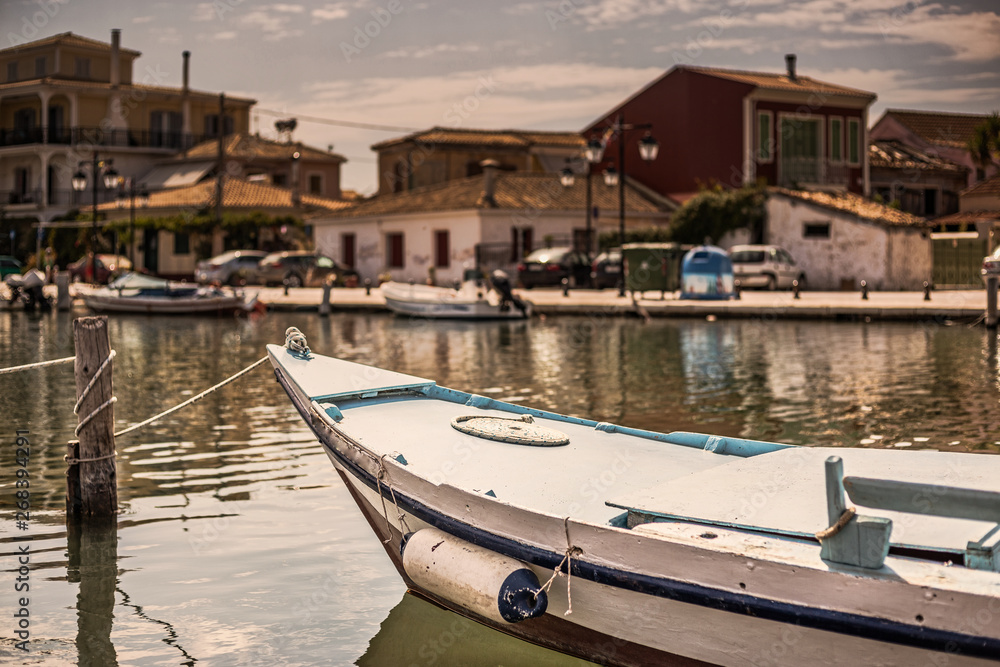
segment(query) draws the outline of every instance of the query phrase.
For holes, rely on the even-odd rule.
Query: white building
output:
[[[430,278],[445,285],[461,279],[465,268],[513,270],[524,255],[535,248],[561,246],[587,247],[587,179],[579,177],[568,187],[562,185],[558,174],[503,172],[487,163],[482,174],[395,194],[383,195],[336,212],[318,214],[307,221],[313,225],[316,249],[357,270],[362,278],[375,279],[388,273],[392,280],[422,282]],[[674,205],[652,193],[638,190],[631,183],[626,187],[625,224],[627,229],[667,226]],[[595,240],[600,232],[619,230],[617,188],[608,188],[600,177],[592,178],[592,204],[597,213],[591,220],[591,238]]]

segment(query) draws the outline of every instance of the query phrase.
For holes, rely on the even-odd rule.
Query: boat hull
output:
[[[82,296],[86,306],[94,311],[104,312],[154,314],[184,314],[229,313],[246,310],[245,300],[239,296],[228,296],[193,298],[153,297],[146,298],[138,297],[124,297],[95,295]]]
[[[434,319],[492,320],[499,319],[524,319],[530,316],[531,310],[529,303],[524,312],[510,304],[502,306],[496,294],[474,286],[463,286],[461,290],[419,285],[408,285],[396,283],[386,283],[381,289],[387,307],[396,314]]]
[[[818,547],[812,544],[783,545],[779,553],[759,542],[754,549],[727,550],[714,543],[725,531],[661,539],[654,535],[537,512],[412,473],[406,463],[371,451],[312,408],[310,397],[276,367],[276,374],[298,410],[319,438],[336,469],[409,588],[462,615],[516,637],[597,663],[619,665],[706,664],[732,665],[875,664],[993,665],[1000,656],[1000,597],[937,588],[933,576],[922,583],[904,559],[895,560],[893,576],[871,577],[856,569],[830,566],[818,559]],[[429,526],[496,554],[525,563],[544,582],[558,569],[570,575],[557,578],[548,592],[548,608],[544,616],[508,625],[472,612],[462,599],[442,599],[409,578],[399,555],[403,537]]]

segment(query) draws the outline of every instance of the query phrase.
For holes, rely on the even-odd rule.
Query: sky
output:
[[[786,52],[798,54],[798,74],[877,93],[871,123],[889,108],[985,113],[1000,109],[1000,8],[995,0],[965,0],[947,3],[888,0],[706,0],[543,0],[538,2],[373,0],[320,1],[200,0],[0,0],[0,48],[65,32],[109,42],[111,28],[122,29],[122,46],[142,52],[134,67],[134,80],[179,87],[183,50],[191,51],[191,88],[257,99],[250,129],[275,138],[274,120],[298,117],[294,139],[324,149],[330,145],[346,158],[341,186],[369,194],[377,188],[377,168],[371,144],[435,125],[468,128],[578,131],[678,63],[781,73]]]

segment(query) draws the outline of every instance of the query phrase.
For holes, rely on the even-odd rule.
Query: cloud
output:
[[[383,57],[390,58],[420,59],[440,54],[447,53],[474,53],[484,51],[483,47],[477,44],[469,43],[464,44],[439,44],[431,47],[404,49],[399,49],[385,53]]]
[[[212,37],[217,40],[230,40],[235,39],[239,34],[235,31],[223,31],[215,34]]]
[[[249,12],[238,17],[238,22],[242,27],[259,29],[263,34],[264,41],[278,41],[286,38],[300,36],[305,33],[302,29],[289,27],[293,17],[288,14],[300,14],[303,8],[299,5],[278,5],[263,5],[258,9]]]
[[[912,12],[891,14],[877,18],[874,24],[852,27],[855,31],[881,35],[890,42],[941,46],[951,53],[951,60],[962,62],[986,62],[1000,58],[1000,15],[996,12],[979,12],[959,13],[955,7],[946,8],[937,4],[915,7]]]
[[[135,17],[132,19],[132,23],[137,24],[149,23],[157,18],[153,16],[143,16],[141,17]]]
[[[326,21],[337,20],[345,18],[350,15],[350,6],[346,3],[334,3],[330,4],[326,4],[322,7],[312,10],[311,16],[322,21]]]

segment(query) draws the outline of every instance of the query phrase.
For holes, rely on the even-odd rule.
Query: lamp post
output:
[[[649,129],[653,126],[647,123],[643,124],[626,124],[622,114],[618,114],[615,123],[605,132],[605,143],[608,137],[617,135],[618,151],[618,167],[610,166],[604,172],[605,183],[611,187],[618,185],[619,211],[619,245],[623,246],[625,241],[625,135],[627,131],[637,129]],[[658,154],[659,144],[648,132],[639,142],[638,147],[641,158],[645,161],[654,161]],[[625,296],[624,250],[622,246],[619,282],[619,296]]]
[[[127,192],[123,190],[118,193],[116,204],[120,208],[124,207],[127,199],[130,207],[129,230],[128,260],[134,270],[135,266],[134,257],[135,238],[134,233],[136,205],[138,199],[138,205],[143,208],[149,205],[149,193],[145,186],[137,184],[134,179],[128,179],[128,188]]]
[[[572,187],[575,181],[575,172],[568,166],[570,162],[582,159],[586,161],[586,206],[585,224],[586,252],[589,261],[593,248],[593,215],[592,192],[592,166],[602,160],[604,151],[604,145],[600,140],[593,138],[587,142],[583,155],[575,158],[566,158],[567,166],[560,173],[560,183],[567,188]]]
[[[118,173],[112,166],[112,160],[104,161],[99,160],[97,152],[95,150],[92,155],[91,168],[92,200],[92,216],[93,214],[91,241],[91,269],[93,282],[98,282],[97,273],[97,230],[98,180],[103,173],[103,180],[105,188],[110,190],[118,184]],[[78,170],[72,177],[71,182],[73,190],[77,192],[83,192],[87,185],[87,177],[82,170],[87,163],[82,161],[78,165]]]

